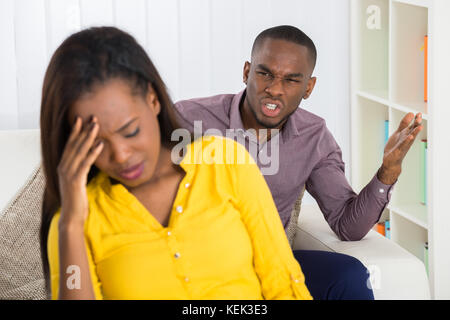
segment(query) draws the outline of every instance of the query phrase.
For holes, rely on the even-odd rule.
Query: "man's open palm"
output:
[[[419,133],[423,128],[422,123],[422,113],[415,114],[415,117],[413,113],[408,113],[402,120],[398,128],[392,135],[389,139],[384,149],[383,164],[386,168],[400,168],[402,161],[406,155],[416,138]],[[411,123],[414,118],[414,121],[411,125]]]

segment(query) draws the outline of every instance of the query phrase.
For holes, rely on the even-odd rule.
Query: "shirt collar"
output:
[[[231,104],[230,115],[230,129],[244,129],[240,111],[240,105],[241,101],[245,98],[246,91],[245,89],[240,92],[234,96]],[[294,137],[300,135],[295,119],[296,115],[299,112],[299,108],[294,113],[290,115],[280,132],[281,136],[280,135],[281,142],[285,142]]]
[[[281,131],[282,137],[284,141],[286,141],[300,135],[300,133],[297,126],[297,120],[296,122],[297,115],[300,110],[298,107],[297,110],[289,116]]]
[[[244,128],[240,112],[240,104],[242,99],[244,99],[246,90],[245,89],[240,92],[234,96],[231,103],[230,116],[230,129],[244,129]]]

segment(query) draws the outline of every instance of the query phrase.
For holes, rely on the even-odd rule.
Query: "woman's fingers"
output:
[[[79,167],[79,173],[84,176],[87,176],[92,165],[93,165],[100,154],[103,148],[103,142],[99,141],[91,148],[90,149],[87,155],[83,161],[81,163]]]
[[[76,120],[72,128],[71,132],[64,148],[60,162],[62,163],[66,161],[67,158],[71,157],[73,146],[75,143],[79,135],[82,128],[82,121],[80,117],[76,117]]]
[[[76,138],[80,131],[82,126],[82,122],[81,118],[77,116],[74,124],[72,128],[71,133],[68,139],[67,144],[73,143],[73,142]]]
[[[83,137],[80,137],[80,141],[78,145],[77,144],[76,157],[78,157],[84,158],[88,155],[89,151],[93,146],[95,140],[98,134],[99,128],[99,126],[95,119],[89,126],[87,129],[87,131]]]
[[[89,152],[93,145],[98,133],[99,126],[94,117],[91,122],[84,126],[84,127],[80,132],[78,122],[75,123],[71,136],[73,138],[66,145],[63,156],[60,163],[62,168],[67,173],[73,173],[80,171],[79,167],[86,158]]]

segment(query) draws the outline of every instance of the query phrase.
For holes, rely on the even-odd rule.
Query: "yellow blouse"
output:
[[[111,184],[108,176],[101,172],[89,183],[87,189],[90,211],[85,224],[85,241],[96,299],[312,299],[304,281],[304,276],[291,250],[269,189],[259,169],[243,146],[229,139],[210,136],[198,140],[187,146],[187,152],[180,165],[186,173],[179,186],[167,228],[163,227],[131,193],[121,184]],[[50,268],[52,298],[58,298],[59,274],[58,241],[59,210],[52,219],[48,239],[48,256]],[[222,164],[233,159],[235,164]]]

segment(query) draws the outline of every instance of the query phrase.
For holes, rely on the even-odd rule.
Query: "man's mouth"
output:
[[[280,105],[275,103],[263,103],[262,108],[262,113],[267,117],[274,117],[278,116],[281,110]]]

